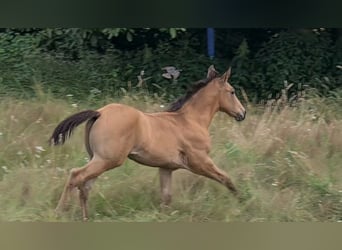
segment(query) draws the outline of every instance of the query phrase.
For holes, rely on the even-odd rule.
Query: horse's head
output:
[[[219,91],[218,95],[219,109],[219,110],[224,112],[233,117],[238,121],[240,121],[244,120],[246,115],[246,111],[242,104],[240,102],[235,93],[235,91],[228,81],[229,78],[231,73],[231,68],[229,68],[222,76],[214,78],[213,81],[217,87]],[[208,70],[208,77],[212,77],[217,75],[217,73],[213,66],[210,66]]]

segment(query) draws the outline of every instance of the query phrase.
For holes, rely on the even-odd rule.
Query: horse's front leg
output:
[[[172,197],[171,187],[172,175],[172,171],[174,170],[163,168],[159,168],[160,185],[161,191],[161,196],[162,200],[161,205],[162,208],[166,207],[170,204]]]
[[[188,157],[189,161],[189,167],[191,171],[197,174],[207,177],[216,181],[222,184],[228,188],[234,195],[238,195],[238,192],[235,186],[229,176],[222,170],[217,167],[211,158],[210,158],[206,152],[202,151],[197,151],[199,152],[195,152],[191,153]]]

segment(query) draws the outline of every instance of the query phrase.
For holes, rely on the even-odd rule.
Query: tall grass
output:
[[[175,171],[173,182],[173,203],[166,212],[159,209],[160,200],[158,174],[155,168],[144,167],[128,159],[122,167],[102,174],[95,183],[90,196],[90,215],[92,221],[342,221],[342,132],[341,93],[336,92],[335,97],[325,98],[313,96],[302,101],[293,107],[288,105],[264,106],[248,105],[248,115],[245,121],[238,123],[223,114],[217,114],[210,128],[213,146],[211,156],[219,167],[227,171],[241,192],[243,201],[238,201],[222,186],[211,180],[193,174],[184,170]],[[88,161],[83,142],[83,129],[79,128],[68,142],[62,147],[49,147],[47,141],[56,124],[70,114],[88,108],[97,108],[108,102],[115,101],[109,98],[97,102],[81,103],[72,96],[67,96],[63,99],[56,99],[37,88],[37,99],[25,100],[6,98],[0,100],[0,221],[78,221],[81,217],[77,197],[71,209],[59,218],[55,217],[54,210],[70,168],[82,166]],[[135,97],[128,96],[116,101],[134,106],[145,111],[158,111],[163,100],[157,98]]]

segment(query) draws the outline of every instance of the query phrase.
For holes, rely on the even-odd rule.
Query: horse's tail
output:
[[[70,116],[58,124],[49,140],[51,144],[55,145],[62,144],[66,141],[66,139],[70,137],[74,128],[75,128],[84,122],[88,120],[89,120],[86,130],[86,139],[88,136],[89,132],[92,125],[100,115],[101,114],[97,111],[90,110],[87,110],[80,112]],[[89,153],[88,147],[87,145],[87,149]],[[86,141],[87,143],[87,138]]]

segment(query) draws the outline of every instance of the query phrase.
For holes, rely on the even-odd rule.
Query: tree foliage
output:
[[[316,89],[325,94],[341,85],[341,70],[338,66],[342,64],[341,41],[341,32],[336,29],[295,30],[281,29],[216,29],[216,57],[211,61],[206,55],[206,29],[165,28],[109,28],[95,29],[73,28],[32,28],[30,29],[0,29],[0,91],[4,94],[12,93],[30,95],[33,85],[37,82],[57,95],[69,93],[83,97],[91,96],[94,92],[115,96],[121,95],[123,91],[144,91],[150,94],[158,93],[170,99],[184,92],[188,85],[204,77],[209,64],[214,64],[219,71],[223,72],[231,64],[233,71],[232,83],[243,89],[256,101],[273,97],[287,84],[293,83],[297,88],[293,88],[294,92],[305,86]],[[173,66],[181,71],[180,77],[175,80],[162,78],[163,69],[167,66]]]

